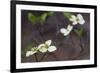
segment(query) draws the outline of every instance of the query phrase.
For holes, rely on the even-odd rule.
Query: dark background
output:
[[[41,11],[36,11],[22,10],[21,13],[21,38],[22,36],[21,41],[21,62],[35,62],[35,59],[34,55],[33,55],[29,57],[25,57],[26,51],[30,49],[32,46],[36,46],[40,44],[45,42],[45,41],[50,39],[53,40],[53,43],[56,47],[57,45],[57,50],[53,53],[47,53],[47,54],[43,60],[41,61],[62,61],[67,60],[65,61],[70,60],[85,60],[90,58],[90,14],[88,13],[81,13],[83,16],[85,20],[85,24],[83,26],[86,32],[85,36],[83,36],[81,40],[82,40],[82,45],[85,45],[83,51],[80,47],[80,40],[78,36],[74,33],[72,32],[66,37],[63,36],[58,30],[63,27],[66,27],[69,22],[65,17],[64,18],[63,12],[55,12],[53,16],[48,17],[45,23],[43,24],[45,25],[39,25],[41,24],[37,22],[34,26],[28,19],[27,14],[30,12],[38,16],[39,15],[40,15],[45,12]],[[40,58],[44,55],[42,53],[38,53],[38,59],[42,59]],[[75,12],[75,13],[72,14],[79,14]],[[33,44],[35,43],[37,42],[37,44]],[[78,26],[74,27],[77,28],[77,27]]]

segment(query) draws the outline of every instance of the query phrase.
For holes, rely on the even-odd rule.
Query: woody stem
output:
[[[36,53],[34,54],[36,62],[38,62],[37,54]]]

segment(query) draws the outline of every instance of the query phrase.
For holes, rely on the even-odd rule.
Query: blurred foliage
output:
[[[54,12],[47,12],[47,15],[50,16],[54,15]]]
[[[80,37],[84,36],[85,30],[83,27],[78,28],[80,29],[74,29],[74,32]]]
[[[35,44],[35,42],[31,42],[27,44],[27,46],[26,44],[24,48],[22,48],[22,52],[21,55],[24,56],[26,55],[26,51],[31,50],[31,49]]]
[[[28,19],[32,24],[36,24],[35,23],[37,17],[31,13],[28,13]]]
[[[72,13],[68,12],[65,12],[63,13],[65,18],[69,20],[69,18],[71,18]]]
[[[42,24],[46,21],[47,15],[47,13],[43,13],[39,18],[41,19],[39,19],[41,24],[44,25]]]
[[[55,13],[53,12],[46,12],[44,13],[39,16],[37,16],[32,13],[28,13],[28,19],[33,25],[37,23],[35,22],[40,22],[42,26],[46,20],[48,16],[51,16]]]

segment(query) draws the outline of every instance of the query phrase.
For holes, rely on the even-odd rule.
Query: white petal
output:
[[[39,49],[45,46],[45,44],[41,44],[38,46],[38,50]]]
[[[63,35],[64,34],[68,31],[64,28],[61,28],[60,31]]]
[[[67,30],[70,31],[73,29],[73,26],[69,24],[67,27]]]
[[[77,18],[80,20],[83,20],[83,16],[81,14],[77,14]]]
[[[69,34],[70,32],[68,30],[65,34],[64,32],[64,36],[70,35]]]
[[[41,44],[38,46],[38,50],[43,53],[47,51],[47,48],[45,48],[45,44]]]
[[[72,25],[77,25],[79,23],[77,21],[73,21]]]
[[[52,41],[53,40],[48,40],[44,43],[47,44],[49,47],[51,45]]]
[[[54,46],[50,46],[48,49],[49,52],[54,52],[57,48]]]
[[[31,55],[35,53],[31,51],[27,51],[26,53],[26,57],[30,56]]]
[[[76,21],[77,17],[74,15],[73,14],[69,20],[73,22]]]
[[[69,35],[73,28],[73,26],[69,24],[67,27],[67,31],[68,32],[64,33],[64,37],[65,36]]]
[[[47,48],[43,47],[38,50],[43,53],[47,52]]]
[[[73,26],[69,24],[67,28],[68,29],[62,28],[61,27],[60,32],[65,36],[70,35],[68,34],[72,31],[73,27]]]
[[[85,22],[85,20],[84,20],[82,15],[80,14],[78,14],[77,17],[79,21],[78,20],[79,24],[84,24]]]
[[[79,24],[81,24],[81,25],[85,23],[85,20],[81,20],[80,19]]]
[[[30,55],[32,55],[38,52],[36,51],[32,51],[32,54]]]

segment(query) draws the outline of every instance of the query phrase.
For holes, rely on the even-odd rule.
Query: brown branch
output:
[[[38,62],[37,54],[36,53],[34,54],[36,62]]]

